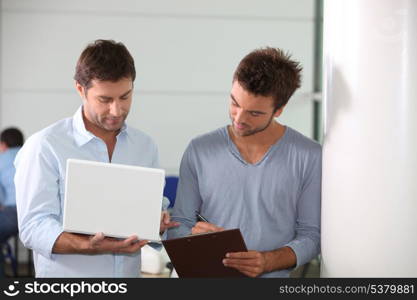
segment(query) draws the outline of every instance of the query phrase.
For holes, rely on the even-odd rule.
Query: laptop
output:
[[[234,268],[224,266],[222,262],[227,252],[246,252],[247,248],[242,235],[239,229],[229,229],[224,231],[192,235],[184,237],[161,241],[177,273],[180,278],[219,278],[248,277]]]
[[[87,234],[94,234],[102,231],[106,237],[126,238],[132,235],[136,235],[141,239],[157,242],[161,241],[159,235],[165,171],[160,169],[73,159],[67,159],[66,183],[63,218],[63,230],[69,232]]]

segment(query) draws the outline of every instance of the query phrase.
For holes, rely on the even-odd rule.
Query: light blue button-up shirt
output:
[[[33,249],[36,277],[140,277],[141,253],[127,254],[111,254],[93,255],[71,254],[55,254],[51,251],[58,236],[62,233],[63,209],[65,189],[66,163],[67,159],[72,158],[103,162],[110,162],[106,145],[102,140],[86,130],[82,116],[82,107],[80,107],[72,118],[62,120],[36,133],[29,138],[17,156],[15,161],[16,171],[15,179],[19,229],[21,239],[25,247]],[[112,157],[112,163],[150,167],[159,167],[157,146],[149,136],[138,130],[129,127],[125,124],[117,136],[117,141]]]
[[[0,205],[5,206],[16,206],[15,193],[15,188],[13,180],[15,173],[15,168],[13,164],[14,158],[15,160],[16,155],[20,149],[20,147],[13,147],[8,149],[4,152],[0,154]]]

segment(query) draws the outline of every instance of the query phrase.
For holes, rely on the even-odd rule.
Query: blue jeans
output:
[[[0,207],[0,247],[1,245],[0,254],[0,278],[4,276],[4,260],[3,249],[2,245],[12,236],[18,234],[17,212],[15,206],[8,206],[4,207]]]

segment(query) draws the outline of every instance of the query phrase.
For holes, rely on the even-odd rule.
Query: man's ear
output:
[[[8,148],[5,142],[1,141],[0,144],[0,153],[6,151]]]
[[[77,81],[75,81],[75,83],[76,89],[82,99],[86,98],[85,97],[86,91],[84,87]]]
[[[283,106],[277,110],[274,114],[274,118],[278,118],[281,114],[283,111],[285,107],[285,105]]]

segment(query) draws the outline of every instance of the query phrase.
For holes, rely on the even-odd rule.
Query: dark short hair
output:
[[[105,40],[99,39],[90,44],[84,49],[79,58],[76,67],[74,78],[78,83],[87,89],[91,86],[91,81],[95,79],[102,81],[117,81],[123,78],[131,78],[134,82],[136,75],[133,57],[122,43],[111,40]]]
[[[291,56],[280,49],[276,48],[267,47],[254,50],[243,58],[239,64],[233,76],[233,82],[237,80],[242,87],[247,91],[255,95],[267,96],[273,96],[275,111],[286,105],[295,90],[301,86],[301,72],[302,68],[299,63],[290,59]]]
[[[0,141],[5,143],[9,148],[22,146],[24,142],[24,138],[22,133],[19,129],[12,127],[11,127],[2,131],[0,135]]]

